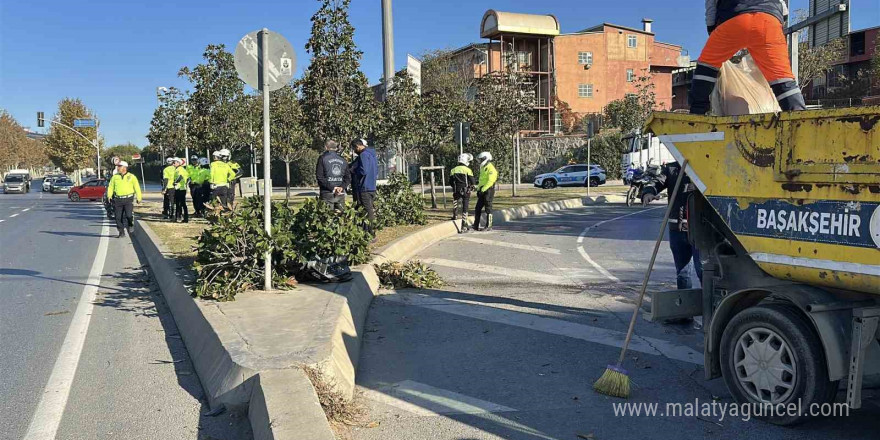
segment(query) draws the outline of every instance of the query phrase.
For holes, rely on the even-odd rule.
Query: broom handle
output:
[[[668,196],[670,198],[654,248],[641,288],[640,294],[630,322],[626,337],[618,360],[617,367],[621,366],[624,360],[627,349],[634,332],[634,328],[638,314],[644,299],[648,282],[655,263],[656,257],[666,229],[673,205],[674,197],[676,197],[688,163],[688,159],[684,159],[672,193]]]

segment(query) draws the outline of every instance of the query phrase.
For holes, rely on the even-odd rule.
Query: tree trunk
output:
[[[290,196],[290,171],[289,167],[290,161],[285,161],[286,177],[286,201],[289,202]]]

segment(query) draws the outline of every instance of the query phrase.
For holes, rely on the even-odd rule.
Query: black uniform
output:
[[[691,280],[688,274],[682,271],[692,259],[697,276],[702,282],[702,266],[698,249],[688,241],[688,199],[695,188],[686,174],[683,178],[678,193],[672,194],[676,182],[682,167],[676,161],[662,166],[662,180],[659,190],[666,189],[669,196],[669,202],[673,205],[669,221],[669,240],[677,275],[677,288],[682,289],[692,288]]]
[[[347,163],[340,155],[333,151],[326,151],[317,159],[316,170],[316,178],[319,188],[319,198],[335,210],[343,210],[345,207],[345,193],[339,194],[334,194],[333,190],[337,187],[346,188],[351,184],[351,174]]]

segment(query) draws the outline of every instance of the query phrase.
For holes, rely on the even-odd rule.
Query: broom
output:
[[[641,288],[640,294],[630,322],[626,337],[616,364],[607,366],[603,374],[593,385],[593,389],[599,393],[615,397],[627,398],[630,394],[630,381],[627,371],[622,366],[628,346],[634,333],[634,329],[638,314],[644,299],[648,282],[655,262],[658,251],[664,235],[673,206],[673,198],[678,192],[688,162],[685,158],[677,179],[667,208]]]

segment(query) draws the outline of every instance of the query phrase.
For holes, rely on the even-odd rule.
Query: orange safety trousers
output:
[[[783,32],[782,24],[775,16],[765,13],[758,12],[741,14],[722,23],[711,34],[697,62],[711,66],[718,69],[741,49],[747,48],[766,80],[771,83],[783,79],[794,79],[789,59],[787,42]]]

